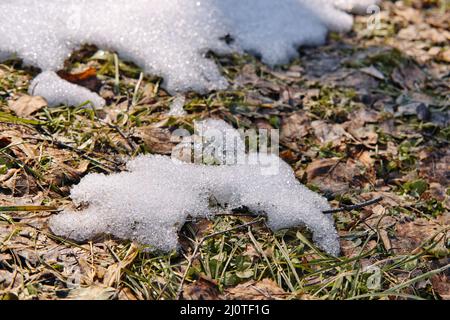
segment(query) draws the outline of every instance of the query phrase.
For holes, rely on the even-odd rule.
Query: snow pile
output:
[[[286,62],[297,55],[297,47],[303,45],[317,45],[324,42],[328,30],[342,31],[351,28],[353,17],[341,10],[358,11],[377,1],[375,0],[230,0],[130,0],[2,0],[0,4],[0,59],[15,53],[26,63],[40,68],[44,71],[58,71],[72,52],[84,43],[94,44],[102,48],[116,51],[125,59],[133,61],[144,69],[146,73],[161,75],[164,79],[164,85],[170,92],[197,91],[201,93],[226,88],[227,84],[214,62],[204,56],[210,50],[220,54],[246,51],[260,55],[263,61],[272,65]],[[49,78],[49,84],[43,87],[58,89],[60,85]],[[235,40],[230,44],[223,40],[228,35]],[[71,101],[63,95],[62,101]]]
[[[29,90],[32,95],[45,97],[50,107],[60,105],[60,104],[76,106],[81,105],[85,103],[95,108],[101,108],[106,104],[105,100],[98,95],[83,87],[71,83],[59,77],[55,72],[49,71],[45,71],[37,76],[31,83]]]
[[[305,224],[313,233],[313,240],[323,249],[333,255],[339,255],[339,242],[332,218],[321,212],[330,208],[326,200],[299,183],[290,167],[274,154],[247,154],[244,162],[233,165],[207,165],[183,162],[162,156],[141,156],[128,163],[128,171],[107,176],[102,174],[91,174],[82,179],[81,183],[72,189],[71,196],[75,204],[88,204],[87,208],[79,212],[66,211],[50,219],[50,228],[55,234],[81,241],[91,239],[100,234],[111,234],[122,239],[132,239],[156,249],[167,251],[177,248],[178,244],[177,233],[189,215],[195,217],[210,217],[223,208],[229,210],[245,207],[254,213],[265,213],[268,217],[268,225],[274,230]],[[203,123],[204,127],[217,128],[220,132],[230,127],[222,121],[212,120]],[[275,174],[264,174],[263,167],[270,162],[278,166]],[[251,160],[264,158],[264,165]]]

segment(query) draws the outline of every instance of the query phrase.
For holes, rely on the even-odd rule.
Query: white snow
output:
[[[184,111],[184,106],[186,102],[186,97],[183,95],[177,95],[171,103],[170,105],[170,109],[168,115],[176,117],[183,116],[187,114],[185,110]]]
[[[178,245],[177,233],[189,215],[195,217],[210,217],[224,208],[228,210],[245,207],[254,213],[265,213],[268,217],[268,225],[274,230],[300,225],[304,225],[313,232],[313,240],[323,249],[333,255],[339,254],[339,245],[338,236],[333,223],[333,218],[321,212],[330,208],[326,200],[299,183],[289,165],[282,161],[278,156],[269,154],[247,154],[244,163],[215,165],[188,163],[157,155],[141,156],[128,163],[128,171],[107,176],[102,174],[90,174],[71,190],[71,197],[76,204],[88,204],[87,208],[79,212],[66,211],[50,219],[50,228],[55,234],[79,241],[91,239],[100,234],[110,234],[122,239],[132,239],[156,249],[167,251],[176,249]],[[224,122],[219,120],[207,120],[201,124],[203,128],[198,134],[206,134],[205,128],[216,129],[221,132],[232,128]],[[264,169],[270,163],[277,166],[277,170],[266,175]],[[237,149],[225,143],[223,149]],[[232,129],[230,135],[236,137],[239,133]],[[259,158],[264,161],[258,163],[252,162]],[[241,139],[237,148],[244,144]]]
[[[7,54],[16,53],[26,63],[40,68],[44,71],[58,71],[72,52],[84,43],[95,44],[101,48],[117,51],[122,58],[133,61],[150,74],[161,75],[164,79],[164,86],[172,93],[191,90],[203,93],[213,90],[225,89],[228,85],[214,62],[204,56],[209,50],[221,54],[246,51],[260,55],[263,61],[272,65],[284,63],[297,55],[297,47],[304,45],[318,45],[324,42],[328,30],[344,31],[352,28],[352,16],[341,10],[364,12],[364,8],[378,0],[187,0],[32,0],[2,0],[0,4],[0,58],[5,58]],[[228,34],[235,40],[230,46],[222,39]],[[95,100],[80,92],[80,98]],[[49,89],[55,81],[50,78]],[[58,103],[56,96],[52,96],[53,102]],[[65,102],[67,97],[62,97],[61,102]]]
[[[72,106],[78,106],[84,104],[89,105],[95,108],[102,108],[105,104],[105,100],[95,93],[83,87],[71,83],[61,78],[53,71],[45,71],[38,75],[31,83],[29,89],[29,93],[33,95],[45,97],[50,107],[57,106],[61,104]]]

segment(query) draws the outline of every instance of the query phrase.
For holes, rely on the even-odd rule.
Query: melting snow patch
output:
[[[168,115],[177,117],[178,116],[182,116],[186,115],[186,111],[184,110],[184,106],[186,102],[186,99],[184,95],[179,95],[175,97],[176,98],[172,101]]]
[[[83,87],[71,83],[61,78],[54,72],[50,71],[46,71],[37,76],[30,84],[29,93],[33,95],[45,97],[50,107],[62,104],[76,106],[81,105],[84,103],[90,104],[93,108],[102,108],[105,104],[105,100],[93,92]]]
[[[266,214],[268,218],[268,225],[274,230],[300,225],[304,225],[313,232],[313,240],[323,249],[333,255],[339,254],[339,244],[337,232],[334,227],[333,218],[321,212],[330,208],[327,200],[299,183],[289,165],[284,162],[276,155],[250,153],[244,156],[244,161],[233,165],[208,165],[188,163],[162,156],[141,156],[128,163],[128,171],[107,176],[102,174],[90,174],[71,190],[71,197],[76,204],[88,204],[87,208],[79,212],[67,211],[50,219],[50,228],[57,235],[64,236],[80,241],[91,239],[100,234],[110,234],[123,239],[132,239],[156,249],[168,251],[178,247],[177,233],[189,215],[195,217],[210,217],[224,208],[230,210],[244,207],[256,214]],[[220,133],[230,128],[224,121],[209,120],[202,123],[204,135],[206,128],[216,128]],[[267,174],[264,169],[277,165],[277,170]],[[231,130],[234,135],[238,131]],[[225,145],[225,150],[231,146]]]
[[[377,0],[245,0],[136,0],[132,1],[120,0],[2,0],[0,4],[0,58],[4,59],[9,54],[16,53],[26,63],[40,68],[44,71],[58,71],[72,52],[81,45],[87,43],[94,44],[101,48],[117,51],[122,58],[133,61],[144,69],[146,73],[161,75],[164,79],[164,86],[171,92],[197,91],[201,93],[226,88],[227,84],[214,62],[206,57],[208,50],[220,54],[247,51],[261,56],[263,61],[271,65],[284,63],[297,55],[297,47],[303,45],[318,45],[324,42],[328,30],[345,31],[352,27],[352,16],[343,11],[361,11]],[[73,101],[64,96],[68,92],[64,89],[60,100],[48,90],[40,92],[54,103]],[[40,84],[45,88],[51,88],[55,82],[53,77],[43,77]],[[79,92],[80,99],[95,100],[84,92]],[[234,40],[230,45],[223,40],[228,34]],[[48,79],[49,84],[42,83]]]

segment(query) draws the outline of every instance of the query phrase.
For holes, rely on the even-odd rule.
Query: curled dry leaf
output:
[[[83,71],[75,73],[70,73],[63,71],[58,71],[58,75],[62,78],[70,82],[87,88],[92,91],[98,91],[102,85],[101,81],[97,77],[97,72],[95,68],[89,67]]]
[[[14,101],[9,101],[8,106],[17,116],[22,117],[28,117],[37,111],[47,106],[47,101],[43,98],[39,96],[35,96],[23,95],[18,99]]]

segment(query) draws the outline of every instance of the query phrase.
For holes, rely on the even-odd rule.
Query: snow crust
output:
[[[101,234],[110,234],[122,239],[132,239],[156,249],[167,251],[176,249],[178,245],[178,232],[188,216],[199,217],[210,217],[217,213],[244,207],[256,214],[266,214],[268,218],[268,226],[274,230],[302,225],[312,230],[314,242],[331,255],[339,255],[339,243],[332,217],[321,212],[330,208],[326,199],[308,189],[297,180],[290,166],[274,154],[250,153],[243,156],[245,161],[234,164],[208,165],[185,162],[165,156],[153,155],[140,156],[128,163],[128,171],[111,175],[91,174],[83,178],[81,182],[71,190],[71,197],[76,204],[85,204],[89,206],[81,211],[66,211],[52,218],[48,224],[55,234],[80,241],[92,239]],[[239,133],[221,120],[207,120],[201,123],[202,129],[196,132],[207,137],[203,143],[209,145],[211,136],[218,132],[231,131],[228,135],[236,137]],[[244,145],[242,139],[237,145],[223,144],[222,148],[234,151]],[[264,169],[274,165],[278,168],[269,174]],[[212,135],[208,128],[216,131]]]
[[[304,45],[318,45],[324,43],[328,30],[345,31],[351,28],[353,20],[351,15],[343,11],[364,12],[364,8],[378,1],[371,0],[193,0],[24,0],[2,0],[0,4],[0,58],[4,59],[11,54],[16,54],[27,64],[35,66],[45,71],[57,71],[63,68],[64,62],[74,50],[87,43],[118,52],[122,58],[133,61],[150,74],[161,75],[164,79],[164,87],[173,93],[191,90],[203,93],[213,90],[225,89],[228,85],[215,63],[205,55],[209,51],[222,54],[246,51],[260,56],[264,62],[273,65],[287,62],[297,55],[297,47]],[[53,77],[42,77],[50,81],[42,87],[58,89],[63,85],[54,81]],[[77,92],[81,100],[96,100],[84,92]],[[235,40],[230,43],[223,41],[226,35]],[[60,103],[69,100],[63,94]],[[52,96],[53,102],[57,103],[56,96]],[[46,89],[44,97],[51,91]]]

